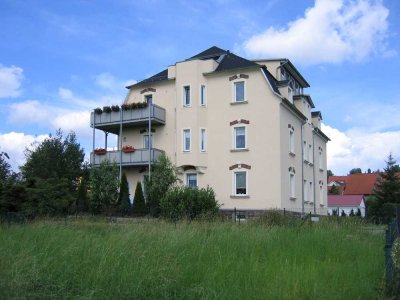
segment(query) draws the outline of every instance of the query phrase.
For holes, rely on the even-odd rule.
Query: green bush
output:
[[[124,172],[121,179],[118,200],[118,210],[121,215],[124,216],[130,215],[131,211],[131,205],[129,197],[129,187],[126,175]]]
[[[209,217],[218,213],[220,207],[215,198],[215,194],[212,188],[208,187],[207,188],[195,189],[186,186],[184,187],[174,187],[170,189],[160,201],[160,206],[162,217],[173,220],[178,220],[183,218],[187,218],[191,220],[206,215]]]

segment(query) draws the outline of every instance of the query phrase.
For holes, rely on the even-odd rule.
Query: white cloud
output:
[[[388,25],[387,18],[390,11],[383,5],[381,0],[316,0],[314,6],[306,10],[304,16],[290,23],[284,28],[269,27],[262,33],[254,35],[244,42],[242,46],[247,55],[255,57],[287,57],[299,63],[306,64],[331,63],[339,63],[345,61],[361,61],[373,53],[389,54],[385,47],[385,42]]]
[[[21,93],[20,86],[23,79],[23,69],[19,67],[14,66],[8,67],[2,66],[0,63],[0,98],[13,97],[18,97]]]
[[[73,98],[73,94],[71,90],[64,88],[60,87],[62,88],[59,88],[59,92],[58,93],[61,98],[65,100],[68,100]]]
[[[41,142],[49,136],[45,135],[41,135],[37,136],[27,135],[23,133],[13,132],[7,133],[0,133],[0,150],[7,153],[10,158],[9,162],[14,171],[18,171],[18,167],[24,164],[25,160],[24,152],[27,147],[30,148],[33,143],[37,142]]]
[[[110,90],[121,87],[120,86],[120,82],[119,84],[116,79],[111,74],[106,72],[107,73],[102,73],[97,75],[95,78],[95,83],[100,87],[106,89],[110,89]]]
[[[342,132],[335,128],[322,124],[322,130],[331,140],[328,144],[327,156],[328,164],[328,169],[332,170],[335,175],[345,175],[353,168],[361,168],[364,172],[370,167],[372,170],[381,169],[385,166],[385,161],[391,151],[395,158],[400,158],[400,131],[372,132],[356,129],[352,129],[345,132]]]

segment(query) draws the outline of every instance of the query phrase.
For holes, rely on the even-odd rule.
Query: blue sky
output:
[[[15,169],[24,162],[23,150],[28,145],[61,127],[66,132],[74,129],[80,142],[88,153],[91,148],[91,130],[89,126],[89,111],[100,105],[122,103],[126,94],[125,85],[145,78],[175,63],[214,45],[227,49],[247,58],[265,58],[288,57],[312,86],[307,91],[312,97],[317,109],[322,111],[325,133],[333,139],[328,146],[328,166],[337,175],[345,174],[354,167],[377,169],[384,167],[384,160],[391,151],[396,159],[400,161],[400,2],[396,0],[345,0],[293,1],[287,0],[255,1],[184,1],[72,0],[66,1],[0,0],[0,151],[7,151]],[[101,145],[103,141],[99,139],[96,144]]]

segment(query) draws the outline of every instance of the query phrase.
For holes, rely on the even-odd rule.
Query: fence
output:
[[[385,242],[385,276],[387,289],[391,290],[400,288],[400,282],[398,282],[400,277],[400,270],[395,267],[392,253],[394,244],[397,238],[400,238],[400,208],[396,208],[396,218],[392,222],[388,224],[386,231]]]

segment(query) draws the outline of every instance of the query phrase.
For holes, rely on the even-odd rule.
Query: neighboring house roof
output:
[[[328,195],[328,207],[358,207],[362,205],[363,203],[363,195]]]
[[[344,181],[343,192],[344,195],[368,195],[373,194],[374,189],[377,182],[380,177],[379,173],[371,173],[367,174],[363,173],[356,173],[358,174],[353,174],[345,176],[330,176],[328,179],[328,184],[333,181],[337,182]]]

